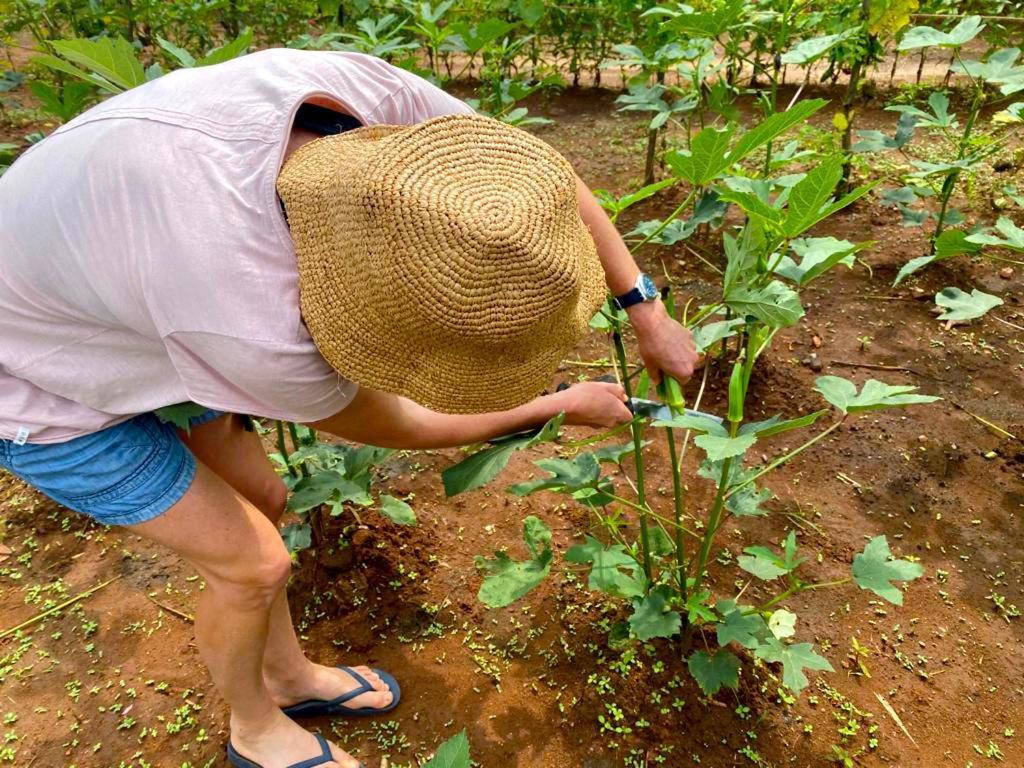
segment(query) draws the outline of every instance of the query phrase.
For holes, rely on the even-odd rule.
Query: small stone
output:
[[[816,334],[812,336],[811,342],[813,347],[817,349],[817,348],[821,348],[822,344],[822,338]]]
[[[822,370],[823,366],[821,361],[816,354],[811,354],[808,359],[807,366],[813,371],[817,372]]]
[[[928,439],[927,436],[922,434],[918,436],[918,441],[921,443],[926,443]]]
[[[1008,266],[1001,269],[999,273],[1000,278],[1005,280],[1009,280],[1013,277],[1014,273],[1014,269]]]

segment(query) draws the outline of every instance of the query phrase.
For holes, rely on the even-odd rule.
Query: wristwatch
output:
[[[613,299],[613,302],[617,309],[623,310],[640,303],[653,301],[660,298],[660,293],[657,287],[649,275],[641,272],[637,278],[634,287],[629,291]]]

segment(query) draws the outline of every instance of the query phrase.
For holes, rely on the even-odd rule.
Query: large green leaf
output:
[[[598,540],[588,534],[584,543],[573,546],[564,554],[567,562],[592,565],[589,578],[589,585],[591,589],[602,591],[617,597],[634,598],[643,596],[646,592],[647,582],[637,561],[622,545],[616,544],[606,547]]]
[[[815,389],[820,392],[827,401],[844,413],[851,413],[917,404],[936,402],[940,397],[917,394],[917,387],[902,385],[888,385],[873,379],[866,382],[860,393],[857,393],[856,385],[851,381],[835,376],[822,376],[817,379]]]
[[[803,40],[785,52],[781,57],[782,64],[806,65],[813,62],[842,42],[857,34],[860,30],[855,27],[851,28],[837,34],[825,35]]]
[[[167,40],[160,36],[157,36],[157,41],[160,47],[170,55],[181,67],[190,68],[196,66],[196,59],[185,49]]]
[[[414,511],[408,503],[395,497],[388,495],[381,495],[379,500],[381,512],[393,522],[400,525],[414,525],[418,522]]]
[[[741,664],[739,659],[729,651],[721,650],[712,653],[702,650],[698,650],[691,655],[687,661],[688,670],[706,695],[710,696],[715,694],[723,687],[734,689],[738,688],[738,675]]]
[[[1006,217],[1000,217],[996,223],[995,228],[1003,237],[999,237],[985,233],[976,233],[965,237],[965,241],[968,243],[1001,247],[1024,252],[1024,228],[1019,227],[1010,219]]]
[[[919,578],[925,571],[920,564],[900,559],[894,559],[885,536],[878,536],[871,539],[863,551],[854,556],[852,572],[855,583],[861,588],[871,591],[895,605],[903,605],[903,593],[891,582],[898,581],[909,581]]]
[[[894,281],[893,286],[899,285],[905,278],[930,264],[964,254],[974,254],[982,251],[983,245],[974,240],[975,235],[969,236],[964,232],[959,230],[946,230],[935,240],[935,249],[933,254],[914,258],[907,262],[899,271]]]
[[[681,615],[676,611],[670,609],[668,596],[670,592],[664,586],[653,589],[647,596],[633,602],[634,611],[628,622],[632,632],[640,641],[647,641],[656,638],[666,638],[671,637],[678,633],[681,627]]]
[[[786,645],[773,635],[767,642],[756,649],[755,656],[769,663],[781,663],[783,667],[783,683],[797,695],[807,687],[809,681],[803,671],[808,669],[813,670],[834,671],[830,663],[814,651],[813,646],[809,643]]]
[[[350,502],[363,506],[372,505],[372,500],[365,488],[335,470],[319,472],[301,480],[295,485],[294,492],[288,502],[288,509],[297,512],[303,512],[328,502]]]
[[[652,423],[653,427],[659,427],[690,430],[702,434],[707,434],[724,438],[728,438],[728,430],[719,422],[706,416],[695,413],[681,413],[668,420],[657,420]]]
[[[1016,61],[1020,54],[1020,48],[1005,48],[990,54],[984,62],[972,60],[956,60],[950,68],[955,73],[967,74],[974,81],[980,80],[992,85],[999,85],[1001,94],[1008,95],[1024,90],[1024,66],[1018,65]]]
[[[1003,300],[996,296],[974,289],[969,294],[956,287],[947,287],[936,294],[935,301],[938,306],[944,308],[945,312],[937,318],[942,321],[958,321],[975,319],[981,317],[995,307],[1004,304]]]
[[[743,435],[750,433],[760,438],[767,437],[795,429],[811,425],[816,422],[818,418],[828,412],[826,408],[794,419],[784,420],[777,415],[761,422],[748,422],[740,427],[739,434]]]
[[[430,760],[423,764],[421,768],[471,768],[469,744],[465,729],[441,745]]]
[[[160,422],[170,423],[187,433],[191,430],[191,419],[205,414],[209,409],[193,402],[185,402],[156,409],[154,413]]]
[[[744,320],[740,318],[735,318],[730,320],[714,321],[692,329],[694,344],[698,353],[702,352],[721,340],[735,336],[738,332],[738,328],[744,325]]]
[[[921,26],[913,27],[904,34],[898,45],[898,50],[903,51],[926,47],[938,47],[959,48],[976,37],[984,28],[981,17],[976,15],[963,18],[950,32],[944,32],[928,26]]]
[[[792,250],[800,259],[799,264],[788,256],[784,256],[774,273],[792,281],[801,287],[806,285],[837,264],[842,264],[848,267],[853,267],[855,253],[870,245],[870,243],[856,244],[829,236],[823,237],[800,238],[791,243]]]
[[[600,468],[597,458],[591,453],[583,453],[570,460],[555,458],[542,459],[535,462],[536,466],[549,473],[550,477],[537,479],[523,483],[513,485],[508,489],[511,494],[518,496],[526,496],[541,490],[551,490],[570,492],[594,486],[600,477]]]
[[[312,541],[312,527],[307,523],[296,523],[282,527],[280,533],[283,541],[288,551],[293,553],[299,551],[310,548]]]
[[[664,159],[676,175],[688,181],[695,186],[704,186],[721,174],[729,165],[729,155],[728,150],[734,131],[734,127],[730,126],[724,129],[704,128],[692,140],[689,151],[680,150],[668,153]]]
[[[532,590],[549,574],[552,558],[550,530],[537,518],[529,515],[523,522],[524,541],[532,557],[523,561],[514,561],[504,552],[497,552],[494,559],[477,558],[477,566],[488,574],[478,591],[478,599],[489,607],[495,608],[507,606]]]
[[[763,580],[772,580],[789,573],[796,569],[805,559],[796,556],[797,546],[795,532],[791,531],[784,543],[782,554],[777,553],[769,548],[761,546],[752,546],[744,549],[745,554],[737,558],[737,563],[742,569]]]
[[[550,420],[538,432],[509,436],[493,441],[492,445],[479,451],[461,462],[445,470],[441,475],[447,497],[481,487],[492,480],[506,467],[511,456],[516,451],[556,439],[565,415],[560,414]]]
[[[247,51],[253,40],[253,32],[252,28],[247,28],[234,40],[210,51],[203,57],[196,62],[195,66],[207,66],[228,61],[238,57]]]
[[[77,39],[51,41],[50,45],[54,51],[67,60],[97,75],[122,90],[128,90],[146,82],[146,76],[143,68],[137,57],[136,49],[126,39],[108,37],[95,40]]]
[[[798,102],[784,112],[772,114],[742,134],[729,154],[727,167],[737,163],[755,150],[773,141],[794,126],[802,124],[828,103],[826,99],[806,99]]]
[[[754,290],[744,287],[737,288],[729,292],[725,297],[724,303],[741,317],[752,316],[772,327],[786,327],[794,325],[803,315],[804,311],[798,294],[780,281],[774,280],[765,286]]]
[[[701,434],[694,439],[695,444],[706,452],[707,458],[713,461],[720,461],[724,459],[743,455],[757,440],[756,434],[747,434],[734,437],[706,434]]]
[[[770,635],[770,631],[763,617],[757,612],[735,604],[731,601],[720,601],[717,606],[724,619],[716,625],[716,633],[718,644],[723,647],[733,641],[748,649],[755,649],[764,642]]]

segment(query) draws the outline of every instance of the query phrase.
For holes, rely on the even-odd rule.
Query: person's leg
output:
[[[244,430],[241,416],[226,415],[211,422],[192,428],[189,434],[181,432],[180,437],[196,457],[262,512],[276,528],[285,507],[288,492],[271,465],[258,434]],[[357,688],[359,684],[350,675],[334,666],[314,664],[305,657],[293,628],[285,590],[281,589],[272,605],[263,668],[266,685],[276,703],[284,706],[311,699],[331,700]],[[368,667],[358,665],[355,669],[377,690],[354,698],[345,706],[384,708],[392,702],[392,695],[383,681]]]
[[[262,666],[271,610],[281,593],[292,563],[275,526],[238,492],[200,463],[191,486],[180,500],[156,518],[128,527],[131,531],[167,547],[194,565],[206,582],[196,610],[195,631],[200,654],[209,669],[217,688],[231,708],[231,742],[240,754],[266,768],[282,768],[321,754],[314,736],[283,715],[264,682]],[[335,762],[325,763],[330,768],[357,768],[359,762],[332,745]]]

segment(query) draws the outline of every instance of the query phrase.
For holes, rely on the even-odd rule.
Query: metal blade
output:
[[[645,416],[653,420],[663,420],[667,421],[673,419],[673,413],[670,407],[656,401],[637,398],[631,398],[627,405],[634,414]],[[714,421],[719,424],[723,423],[723,418],[712,414],[687,408],[682,410],[687,415],[706,418]]]

